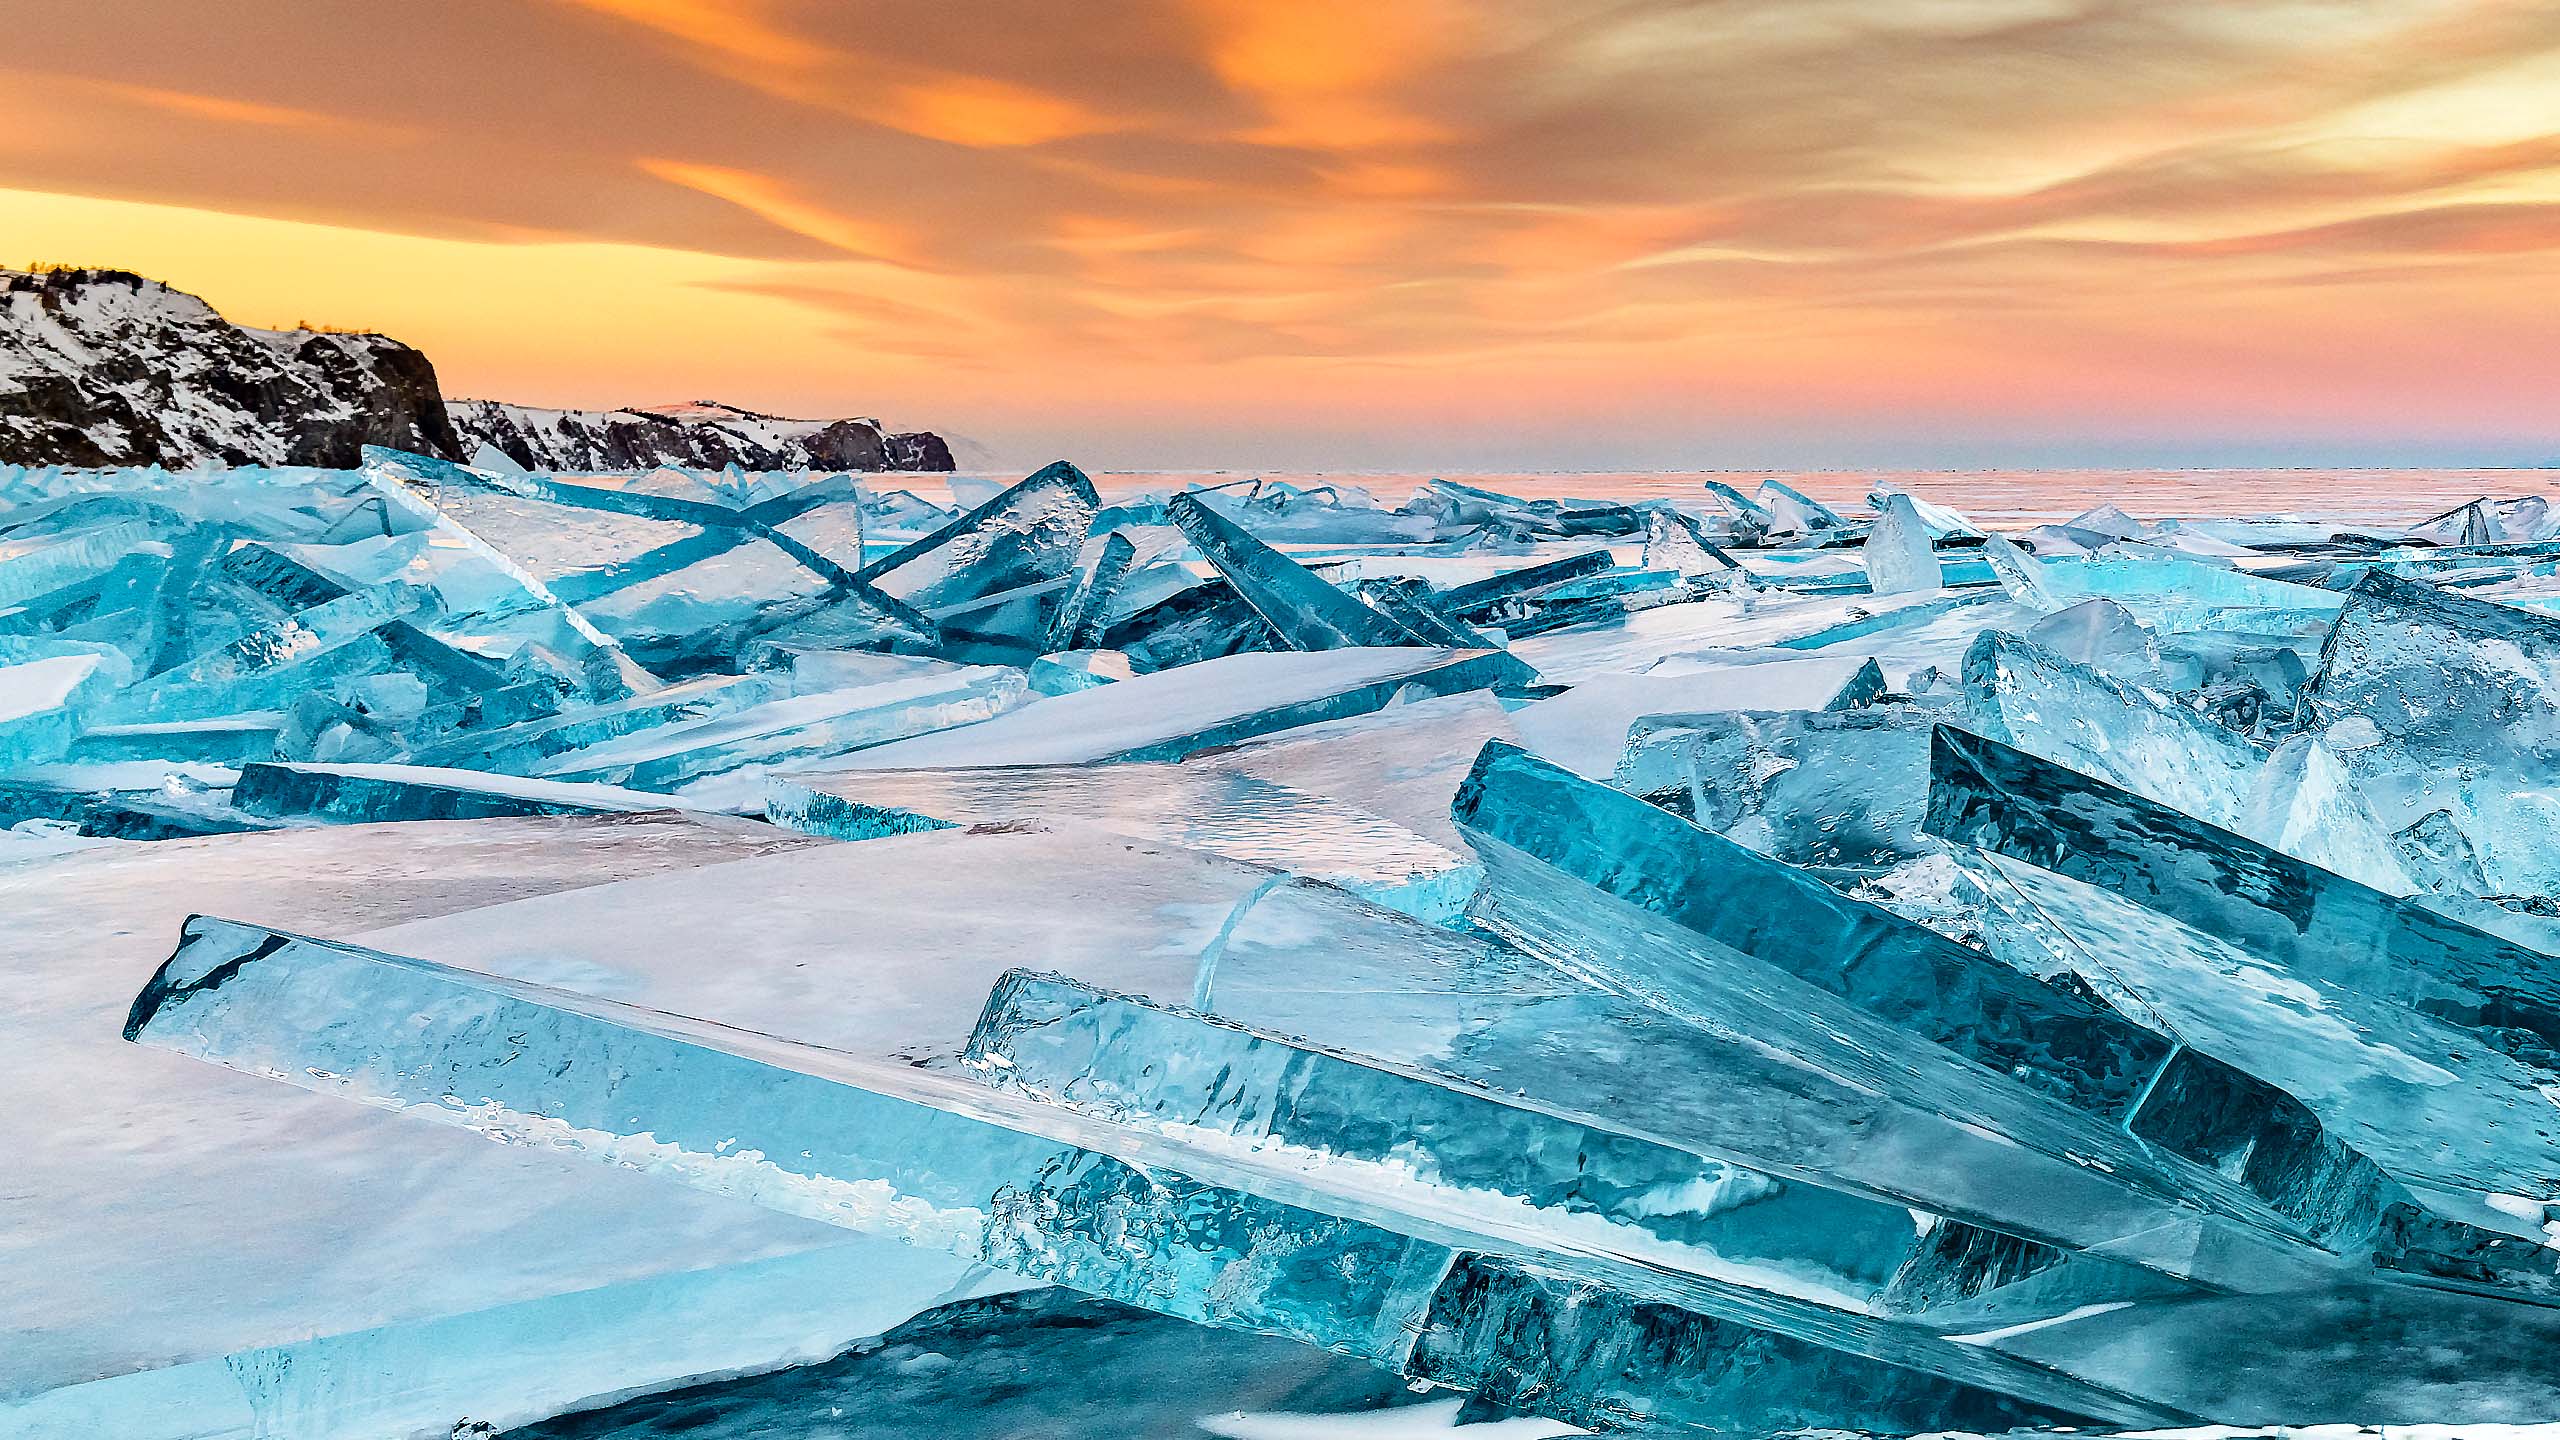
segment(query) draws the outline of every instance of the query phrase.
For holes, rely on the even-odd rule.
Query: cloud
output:
[[[1952,333],[2047,357],[2207,342],[2250,314],[2295,388],[2315,389],[2346,320],[2310,307],[2352,304],[2371,347],[2405,344],[2411,326],[2483,326],[2490,295],[2531,311],[2560,251],[2560,0],[1406,0],[1144,0],[1071,8],[1048,1],[514,0],[406,12],[395,62],[377,25],[325,0],[246,0],[219,16],[175,0],[100,0],[101,13],[0,74],[0,185],[455,240],[630,245],[748,265],[720,294],[804,311],[817,341],[692,389],[750,391],[871,355],[928,359],[951,374],[954,407],[1009,393],[1155,393],[1172,371],[1207,405],[1293,404],[1319,394],[1428,408],[1464,386],[1560,367],[1553,403],[1634,386],[1762,388],[1830,366],[1935,367],[1996,403],[2030,406],[2077,383],[1946,350]],[[393,63],[437,83],[384,84]]]

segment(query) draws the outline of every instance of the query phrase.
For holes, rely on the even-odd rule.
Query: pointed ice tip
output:
[[[1499,739],[1488,739],[1452,799],[1451,814],[1454,821],[1463,824],[1472,824],[1481,806],[1491,772],[1497,767],[1517,763],[1544,765],[1520,745]]]
[[[1064,458],[1043,465],[1012,489],[1037,484],[1064,483],[1091,503],[1099,504],[1098,494],[1089,478],[1079,467]]]
[[[135,996],[122,1031],[124,1040],[138,1043],[153,1020],[171,1004],[222,986],[249,964],[276,952],[297,938],[267,928],[194,913],[182,923],[179,944]]]

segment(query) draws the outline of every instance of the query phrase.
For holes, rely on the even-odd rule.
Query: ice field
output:
[[[1772,478],[1582,500],[1434,480],[1407,495],[1275,482],[1101,492],[1072,465],[924,494],[845,474],[540,474],[373,449],[361,470],[0,470],[0,1194],[0,1435],[187,1440],[486,1435],[1218,1434],[1915,1433],[2560,1422],[2560,513],[2534,495],[2414,515],[2034,516],[1888,485],[1854,505]]]

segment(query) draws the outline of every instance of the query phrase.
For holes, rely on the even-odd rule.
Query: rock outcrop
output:
[[[95,466],[299,465],[351,467],[367,444],[468,461],[484,444],[534,470],[595,471],[676,466],[757,470],[951,470],[954,462],[945,441],[930,433],[890,434],[874,419],[790,420],[714,403],[612,411],[547,410],[489,401],[445,402],[431,361],[415,348],[380,335],[305,329],[274,331],[233,324],[198,297],[130,272],[96,269],[0,270],[0,464]]]
[[[452,417],[468,453],[485,443],[528,469],[574,472],[646,469],[660,464],[715,469],[734,464],[745,470],[949,471],[955,467],[946,443],[931,433],[889,434],[875,419],[803,420],[782,418],[713,402],[605,411],[543,409],[488,401],[452,401]]]
[[[367,443],[447,456],[458,445],[429,359],[416,349],[379,335],[304,330],[272,331],[234,325],[197,297],[126,271],[56,270],[36,273],[0,271],[0,462],[87,465],[353,465]]]

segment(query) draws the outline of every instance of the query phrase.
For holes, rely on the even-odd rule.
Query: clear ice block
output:
[[[1944,578],[1930,529],[1906,494],[1888,494],[1864,542],[1863,556],[1871,590],[1878,594],[1933,592],[1944,588]]]
[[[1896,1331],[1796,1302],[1587,1255],[1546,1254],[1511,1228],[1356,1193],[1335,1176],[1167,1142],[958,1081],[630,1007],[224,921],[200,919],[135,1001],[128,1038],[519,1143],[569,1149],[861,1232],[884,1235],[1189,1320],[1290,1337],[1397,1368],[1426,1350],[1425,1377],[1469,1365],[1486,1337],[1515,1332],[1534,1310],[1481,1284],[1483,1271],[1526,1268],[1585,1292],[1600,1317],[1612,1303],[1646,1310],[1636,1334],[1684,1336],[1684,1359],[1731,1356],[1802,1374],[1788,1403],[1868,1425],[1959,1410],[2028,1418],[2155,1419],[2177,1414],[2006,1359],[1999,1352]],[[1560,1363],[1536,1400],[1542,1410],[1714,1424],[1759,1401],[1684,1386],[1678,1372]],[[387,1012],[414,1017],[389,1035],[371,1017]]]
[[[2177,1291],[2160,1278],[1868,1197],[1821,1187],[1613,1129],[1605,1120],[1210,1016],[1109,992],[1063,976],[1016,971],[999,981],[970,1039],[967,1061],[988,1083],[1178,1139],[1202,1134],[1374,1168],[1377,1185],[1465,1192],[1466,1203],[1524,1206],[1555,1231],[1558,1246],[1589,1247],[1858,1312],[1968,1322],[2058,1314],[2082,1304]]]
[[[839,839],[862,840],[932,828],[1047,819],[1193,848],[1335,884],[1387,908],[1437,923],[1457,918],[1482,876],[1471,859],[1351,805],[1231,769],[1154,762],[1102,766],[994,767],[944,770],[878,770],[776,777],[770,782],[765,814],[778,824]]]
[[[2059,1155],[2102,1156],[2113,1174],[2156,1193],[2165,1205],[2199,1205],[2214,1220],[2352,1250],[2374,1228],[2395,1186],[2286,1093],[2134,1024],[2087,995],[2050,985],[1637,800],[1497,744],[1488,746],[1457,802],[1458,823],[1485,861],[1490,879],[1478,915],[1498,932],[1576,973],[1702,1025],[1760,1035],[1820,1061],[1841,1049],[1901,1071],[1905,1091],[2029,1146]]]
[[[857,752],[843,768],[860,769],[1080,763],[1098,760],[1170,759],[1288,728],[1376,712],[1397,699],[1489,688],[1513,672],[1514,661],[1499,652],[1409,648],[1361,648],[1323,651],[1232,655],[1074,693],[1042,698],[998,718]]]
[[[2304,701],[2311,725],[2355,777],[2359,796],[2387,830],[2400,831],[2440,810],[2474,848],[2490,894],[2548,894],[2560,889],[2560,807],[2547,784],[2551,766],[2560,756],[2560,620],[2373,572],[2340,597],[2343,607]]]

